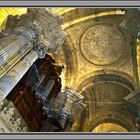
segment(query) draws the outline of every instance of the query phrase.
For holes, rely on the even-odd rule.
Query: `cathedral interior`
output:
[[[0,96],[0,132],[90,132],[94,133],[99,132],[139,132],[140,130],[140,44],[140,9],[134,8],[129,9],[125,8],[0,8]]]

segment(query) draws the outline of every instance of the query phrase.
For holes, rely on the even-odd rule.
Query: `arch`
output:
[[[79,91],[80,93],[84,91],[87,87],[94,85],[94,83],[100,82],[103,81],[109,81],[116,82],[123,85],[123,86],[127,87],[130,91],[134,91],[136,86],[137,86],[137,85],[131,76],[123,72],[121,72],[113,70],[106,70],[102,69],[104,70],[95,71],[92,73],[85,75],[78,80],[81,81],[77,86],[78,93]]]
[[[101,111],[96,114],[96,116],[94,113],[93,119],[88,122],[91,124],[89,128],[89,132],[94,131],[92,130],[101,124],[106,123],[114,123],[119,125],[126,129],[128,132],[132,132],[136,131],[136,128],[134,120],[135,119],[130,113],[126,112],[120,112],[119,110],[119,113],[116,109],[115,111],[113,110],[108,110],[108,109],[105,111]],[[94,117],[95,116],[97,117]]]
[[[100,124],[98,126],[92,130],[92,132],[128,132],[128,130],[120,125],[116,123],[109,123],[111,122],[107,123],[108,122]]]

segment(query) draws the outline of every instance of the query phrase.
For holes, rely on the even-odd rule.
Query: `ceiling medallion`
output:
[[[119,61],[122,57],[127,45],[125,37],[123,33],[120,29],[117,28],[117,26],[106,24],[96,24],[92,26],[85,31],[83,33],[80,40],[80,52],[84,59],[90,63],[95,65],[104,66],[111,65]]]

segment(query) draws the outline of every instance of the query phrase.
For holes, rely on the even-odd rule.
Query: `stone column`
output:
[[[86,106],[83,102],[84,96],[83,96],[79,94],[71,88],[70,87],[66,87],[64,91],[60,92],[56,98],[52,107],[49,113],[51,119],[52,118],[60,125],[56,126],[61,130],[58,131],[62,130],[65,131],[69,130],[69,129],[73,123],[73,119],[74,120],[76,119],[78,114],[80,114],[85,107]]]
[[[38,54],[33,50],[31,50],[25,57],[10,70],[0,79],[0,101],[2,101],[9,93],[15,86],[18,82],[21,79],[31,66],[38,57]]]
[[[14,55],[7,61],[5,62],[6,63],[1,66],[0,67],[0,79],[3,75],[4,77],[4,73],[5,74],[17,63],[32,49],[32,44],[28,44],[24,46],[24,48]]]
[[[48,12],[45,8],[40,8],[42,9],[35,9],[34,16],[32,15],[33,13],[28,17],[28,15],[24,15],[20,17],[19,18],[19,22],[14,30],[14,32],[1,39],[0,40],[0,101],[2,101],[10,92],[16,85],[18,82],[24,75],[32,65],[36,59],[45,57],[46,53],[52,53],[57,51],[64,41],[66,36],[66,33],[62,31],[60,24],[60,18]],[[23,21],[28,21],[27,23]]]
[[[22,28],[17,28],[12,35],[5,37],[0,40],[0,66],[2,65],[9,59],[14,55],[21,50],[23,50],[25,46],[26,47],[28,45],[25,45],[35,37],[35,35],[33,31],[34,30],[28,29],[21,27]]]

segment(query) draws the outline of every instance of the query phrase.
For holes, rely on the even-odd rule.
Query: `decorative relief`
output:
[[[11,101],[7,101],[6,99],[1,102],[0,103],[0,132],[25,132],[29,131],[29,130],[26,124],[17,110]]]
[[[90,63],[95,65],[104,66],[110,65],[115,63],[119,61],[124,55],[124,51],[126,50],[127,42],[126,43],[125,37],[122,31],[115,26],[114,25],[104,24],[96,24],[92,26],[85,31],[84,32],[81,37],[80,42],[80,52],[84,59]]]

